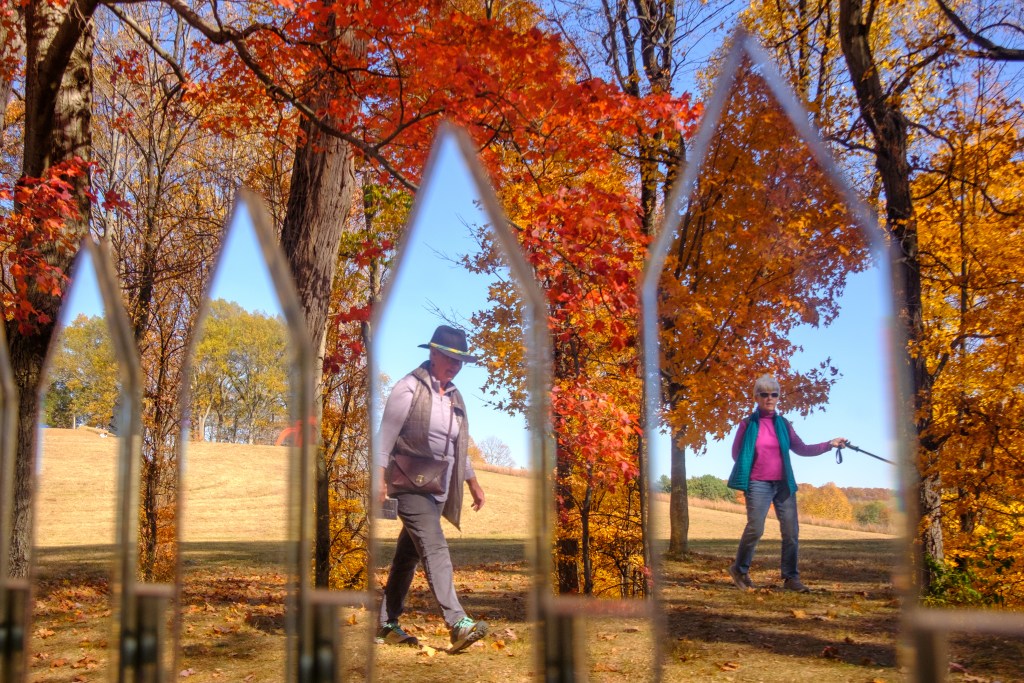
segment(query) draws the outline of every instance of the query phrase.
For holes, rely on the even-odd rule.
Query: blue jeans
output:
[[[783,579],[799,578],[798,563],[798,540],[799,528],[796,497],[795,493],[791,493],[785,481],[751,481],[745,495],[747,516],[747,523],[740,540],[734,565],[741,573],[748,573],[758,543],[764,531],[765,522],[769,507],[773,505],[779,522],[782,541],[781,552],[781,574]]]

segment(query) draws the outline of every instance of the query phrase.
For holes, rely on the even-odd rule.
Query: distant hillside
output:
[[[183,479],[186,495],[184,538],[189,541],[277,541],[285,539],[287,447],[192,443]],[[93,545],[114,542],[116,439],[85,430],[45,429],[43,433],[42,473],[37,508],[39,546]],[[461,532],[452,530],[453,537],[526,538],[531,532],[534,504],[528,476],[480,468],[477,473],[487,495],[487,503],[478,514],[466,508]],[[705,508],[691,506],[690,536],[695,539],[738,539],[746,520],[741,511]],[[880,538],[878,534],[801,524],[801,537],[807,539]],[[668,538],[667,497],[657,496],[654,503],[653,518],[657,536]],[[385,538],[397,534],[398,522],[383,522],[377,528]],[[767,525],[766,539],[778,538],[777,526]]]

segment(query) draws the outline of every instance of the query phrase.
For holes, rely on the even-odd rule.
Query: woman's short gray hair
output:
[[[760,392],[773,392],[780,393],[780,385],[773,375],[765,374],[760,377],[755,381],[754,388],[754,394],[756,398]]]

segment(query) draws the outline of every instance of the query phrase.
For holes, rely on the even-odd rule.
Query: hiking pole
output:
[[[887,463],[894,466],[896,463],[890,460],[864,450],[860,448],[848,441],[847,440],[844,446],[858,452]],[[836,460],[837,464],[842,464],[842,447],[837,447],[836,452]]]

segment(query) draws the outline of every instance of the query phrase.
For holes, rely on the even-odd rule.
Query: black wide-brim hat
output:
[[[466,335],[464,331],[445,325],[441,325],[436,328],[429,343],[419,345],[419,348],[435,349],[447,357],[466,363],[476,363],[478,358],[469,354]]]

